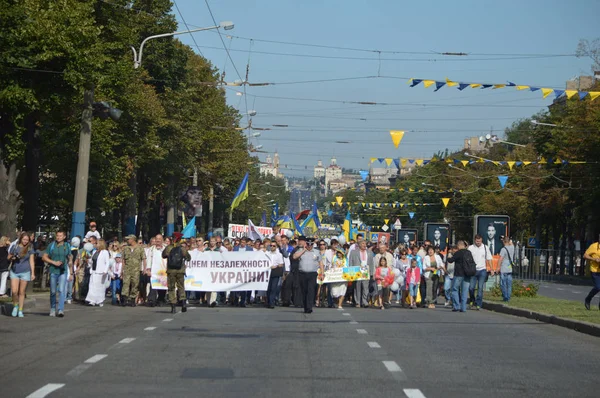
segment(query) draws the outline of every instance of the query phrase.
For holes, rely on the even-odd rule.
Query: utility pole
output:
[[[209,191],[209,201],[208,222],[208,233],[212,235],[213,231],[213,220],[214,200],[214,187],[211,182],[211,185]]]
[[[71,236],[79,236],[83,237],[85,233],[85,222],[86,206],[88,183],[91,140],[92,122],[94,98],[94,90],[93,86],[84,91],[84,108],[82,113],[78,159],[73,210],[72,219]]]

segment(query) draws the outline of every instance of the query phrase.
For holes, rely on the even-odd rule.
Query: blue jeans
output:
[[[444,281],[444,290],[446,301],[451,301],[452,299],[452,294],[453,278],[451,278],[446,275]]]
[[[117,303],[117,293],[120,292],[121,284],[121,280],[117,278],[113,280],[111,280],[112,305]]]
[[[589,303],[598,292],[600,292],[600,273],[594,273],[596,272],[592,273],[591,272],[592,281],[593,279],[594,286],[589,293],[585,300],[585,301]]]
[[[501,273],[500,278],[500,285],[503,298],[503,301],[507,302],[510,300],[512,292],[512,273]]]
[[[281,277],[277,276],[275,277],[271,276],[269,280],[267,292],[267,305],[270,306],[275,306],[275,304],[277,296],[277,286],[279,285],[279,281]]]
[[[73,290],[74,279],[69,281],[67,277],[66,284],[66,300],[72,300],[72,296]]]
[[[51,309],[57,310],[57,302],[56,297],[58,292],[59,297],[58,302],[58,311],[64,311],[64,305],[66,296],[65,293],[66,289],[67,273],[61,274],[50,274],[50,301]]]
[[[453,309],[459,311],[466,312],[468,296],[469,295],[470,277],[455,276],[453,280],[452,293]],[[460,299],[459,296],[459,288],[461,290]]]
[[[470,292],[471,300],[475,302],[476,307],[482,307],[484,289],[487,276],[487,270],[480,270],[476,272],[475,276],[471,277],[470,284]],[[476,286],[478,290],[477,296],[475,299],[474,293]]]
[[[418,291],[419,285],[411,283],[409,285],[409,295],[416,299]]]

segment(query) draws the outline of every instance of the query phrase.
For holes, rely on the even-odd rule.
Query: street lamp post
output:
[[[224,21],[216,26],[206,27],[189,30],[167,33],[150,36],[143,40],[138,51],[132,46],[131,48],[134,54],[134,69],[138,69],[142,62],[143,48],[146,42],[152,39],[160,38],[165,37],[169,37],[183,34],[209,30],[222,28],[225,30],[230,30],[234,28],[233,22],[229,21]]]

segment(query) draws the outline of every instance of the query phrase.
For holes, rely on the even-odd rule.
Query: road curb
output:
[[[547,314],[519,308],[512,307],[502,304],[485,301],[483,303],[483,309],[497,312],[522,317],[571,329],[581,333],[583,333],[597,337],[600,337],[600,325],[558,317],[550,314]]]
[[[0,315],[4,315],[9,316],[11,315],[13,309],[13,305],[12,302],[2,302],[4,303],[0,303]],[[28,310],[34,308],[36,305],[36,298],[26,298],[24,302],[24,306],[23,310]]]

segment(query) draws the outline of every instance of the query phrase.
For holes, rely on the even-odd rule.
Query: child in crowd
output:
[[[411,264],[407,271],[406,276],[406,285],[409,291],[410,299],[410,308],[416,308],[416,302],[417,294],[419,289],[420,281],[420,270],[417,266],[417,261],[414,257],[411,261]]]
[[[385,307],[384,306],[389,299],[389,287],[386,281],[387,278],[390,273],[390,269],[388,266],[385,256],[382,256],[379,261],[378,267],[376,269],[375,274],[375,278],[377,285],[377,290],[379,293],[376,304],[382,311]]]

